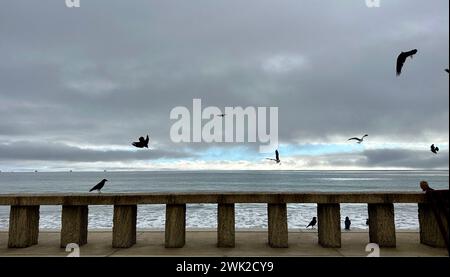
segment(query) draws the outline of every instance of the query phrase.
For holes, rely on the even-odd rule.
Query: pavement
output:
[[[137,243],[130,248],[120,249],[112,248],[112,231],[89,230],[88,237],[88,243],[80,248],[80,256],[212,256],[216,257],[233,256],[299,256],[320,257],[324,256],[339,257],[366,257],[369,253],[364,250],[369,241],[368,231],[347,231],[342,233],[342,248],[323,248],[318,243],[317,230],[307,231],[289,230],[289,248],[270,248],[267,243],[267,230],[236,230],[236,248],[220,248],[216,247],[217,233],[213,230],[187,230],[186,235],[186,245],[182,248],[168,249],[164,247],[164,232],[160,230],[137,230]],[[66,256],[70,253],[59,247],[60,235],[58,231],[41,231],[39,235],[39,244],[27,248],[13,249],[7,248],[8,233],[0,230],[0,256]],[[397,248],[380,248],[380,256],[407,257],[413,257],[448,256],[447,250],[443,248],[435,248],[420,244],[418,231],[397,231]]]

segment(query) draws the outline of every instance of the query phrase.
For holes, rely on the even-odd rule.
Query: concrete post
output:
[[[430,204],[424,203],[419,203],[418,206],[419,219],[420,235],[420,242],[423,244],[434,247],[441,247],[445,248],[445,242],[440,231],[435,215]],[[442,222],[447,222],[444,213],[441,212],[440,214]],[[445,227],[448,235],[448,225],[444,224],[444,228]]]
[[[9,231],[8,248],[24,248],[38,243],[39,227],[39,210],[40,206],[11,206],[10,211]]]
[[[186,219],[186,204],[167,204],[166,207],[165,237],[165,248],[180,248],[185,245]]]
[[[70,243],[75,243],[81,246],[87,243],[88,227],[88,206],[79,206],[63,205],[62,210],[62,223],[60,243],[60,247],[64,248]]]
[[[218,203],[218,228],[217,232],[218,238],[218,247],[235,247],[235,204],[222,204]]]
[[[318,240],[320,245],[324,247],[339,248],[341,247],[341,234],[340,211],[340,204],[317,204],[318,226]]]
[[[395,230],[394,209],[394,205],[391,203],[387,204],[368,204],[369,224],[369,237],[371,243],[377,243],[381,247],[396,247],[396,235]]]
[[[268,242],[270,247],[277,248],[288,248],[288,236],[287,213],[287,207],[285,203],[281,203],[279,204],[268,204]]]
[[[113,233],[112,248],[128,248],[136,243],[136,234],[137,212],[137,205],[114,205],[113,228]]]

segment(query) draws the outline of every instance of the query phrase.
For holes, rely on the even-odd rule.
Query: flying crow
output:
[[[401,52],[398,57],[397,59],[396,70],[397,76],[399,76],[401,74],[402,68],[407,58],[409,57],[413,58],[413,54],[414,55],[418,52],[417,49],[413,49],[413,50],[406,52]]]
[[[436,153],[440,150],[439,149],[437,146],[436,148],[434,144],[432,144],[430,148],[431,152],[435,153],[433,154],[438,154]]]
[[[144,137],[140,137],[139,140],[139,142],[133,142],[132,145],[138,148],[148,148],[149,138],[148,134],[145,140]]]

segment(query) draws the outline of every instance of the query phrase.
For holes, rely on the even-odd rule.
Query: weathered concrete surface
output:
[[[218,204],[218,216],[217,239],[217,243],[218,247],[235,247],[235,204]]]
[[[318,226],[318,230],[319,244],[324,247],[332,247],[337,248],[341,247],[341,238],[340,205],[338,204],[317,204]]]
[[[39,229],[39,212],[40,206],[12,206],[10,210],[10,219],[9,232],[10,234],[8,243],[8,247],[14,248],[18,248],[27,247],[38,243]]]
[[[87,243],[88,233],[88,206],[71,206],[63,205],[62,210],[62,215],[61,244],[60,242],[62,248],[65,248],[68,243],[76,243],[79,245],[83,245]]]
[[[421,192],[285,192],[281,193],[277,192],[260,192],[193,192],[189,193],[185,192],[151,193],[111,193],[91,194],[87,193],[43,194],[0,194],[0,205],[21,205],[25,206],[34,205],[128,205],[151,204],[174,204],[197,203],[269,203],[277,204],[280,203],[421,203],[426,202],[425,194]]]
[[[80,248],[80,256],[361,256],[368,256],[365,247],[369,240],[367,231],[343,231],[342,236],[342,243],[341,248],[324,248],[319,245],[317,231],[303,231],[289,230],[289,248],[271,248],[267,242],[267,230],[250,231],[236,230],[236,248],[217,248],[217,234],[216,230],[205,231],[191,230],[186,231],[186,245],[182,248],[164,248],[164,241],[165,237],[163,231],[144,231],[138,230],[136,244],[129,248],[114,249],[111,244],[112,236],[112,231],[95,231],[89,230],[89,243]],[[6,231],[0,232],[0,256],[67,256],[67,252],[60,248],[59,233],[54,231],[50,232],[40,230],[39,244],[26,248],[7,249],[8,235]],[[380,248],[380,256],[404,256],[408,257],[421,256],[448,256],[446,248],[435,248],[420,244],[419,232],[407,232],[397,231],[397,248]]]

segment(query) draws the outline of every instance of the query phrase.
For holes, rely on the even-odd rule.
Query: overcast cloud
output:
[[[170,141],[170,110],[177,106],[192,107],[192,98],[201,98],[203,106],[216,106],[222,109],[227,106],[279,106],[279,129],[280,151],[285,161],[279,169],[344,168],[409,168],[448,169],[449,113],[449,75],[443,70],[449,66],[449,0],[381,0],[381,8],[367,8],[364,0],[338,1],[289,0],[147,1],[96,0],[82,1],[80,9],[67,9],[63,0],[6,0],[0,6],[0,169],[43,168],[50,170],[75,166],[86,169],[110,168],[115,169],[265,169],[274,167],[265,161],[255,144],[175,144]],[[418,48],[418,55],[407,61],[400,77],[395,77],[395,61],[399,52]],[[148,132],[151,138],[151,150],[135,151],[130,143]],[[346,143],[346,138],[369,133],[367,146],[355,147]],[[331,151],[310,153],[312,143],[318,143]],[[441,152],[434,156],[428,149],[432,142],[440,146]]]

